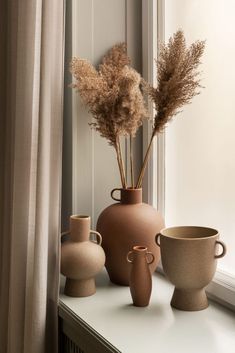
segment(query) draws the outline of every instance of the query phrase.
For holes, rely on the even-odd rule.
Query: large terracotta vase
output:
[[[70,224],[69,239],[62,243],[61,248],[61,273],[66,277],[66,281],[64,293],[69,296],[76,297],[83,297],[93,295],[96,291],[94,276],[99,272],[100,272],[104,265],[105,261],[105,255],[101,245],[102,238],[98,232],[90,230],[90,217],[88,216],[75,215],[70,217]],[[90,241],[90,233],[95,233],[97,237],[97,242]]]
[[[150,252],[148,252],[146,247],[142,246],[134,246],[132,251],[129,251],[127,255],[127,262],[131,263],[130,281],[129,279],[130,290],[134,306],[143,307],[148,306],[150,299],[152,288],[152,279],[150,270],[149,266],[154,260],[154,255]]]
[[[120,285],[129,285],[130,267],[126,260],[126,254],[136,245],[140,244],[148,248],[149,251],[153,253],[155,259],[149,268],[152,274],[156,268],[160,258],[160,252],[155,243],[155,236],[164,226],[164,221],[158,210],[147,204],[142,202],[142,189],[114,189],[111,193],[111,197],[118,202],[106,208],[100,215],[97,222],[97,229],[102,235],[103,240],[102,245],[104,249],[106,257],[106,261],[105,265],[111,281]],[[116,191],[120,191],[120,199],[113,196]]]

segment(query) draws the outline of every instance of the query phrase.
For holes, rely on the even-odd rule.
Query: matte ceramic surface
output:
[[[131,266],[129,285],[130,285],[130,290],[134,306],[143,307],[148,306],[150,299],[152,288],[152,278],[149,266],[154,260],[154,255],[150,252],[148,252],[146,247],[142,246],[134,246],[132,251],[128,252],[127,259]]]
[[[102,236],[97,232],[90,230],[90,217],[86,216],[78,216],[70,216],[70,238],[61,245],[61,273],[66,276],[65,294],[69,296],[78,297],[90,296],[96,292],[94,277],[99,272],[100,272],[104,265],[105,261],[105,254],[101,246]],[[97,237],[97,243],[89,240],[90,233],[95,233]]]
[[[219,240],[219,234],[217,230],[211,228],[201,227],[183,226],[185,227],[175,227],[163,229],[156,237],[157,244],[161,249],[161,255],[163,268],[168,278],[175,286],[175,288],[171,302],[172,306],[180,310],[193,311],[201,310],[207,308],[208,304],[206,294],[204,289],[212,279],[216,270],[217,260],[225,255],[226,251],[225,244]],[[222,249],[218,256],[218,248],[219,244]]]
[[[164,226],[164,221],[159,212],[151,206],[142,202],[142,189],[114,189],[111,193],[112,198],[118,202],[108,207],[100,214],[97,224],[97,230],[102,234],[103,240],[102,245],[104,249],[106,257],[106,266],[111,282],[121,285],[129,285],[130,267],[126,260],[126,255],[136,244],[140,244],[146,247],[154,254],[155,260],[150,266],[151,274],[155,270],[160,258],[160,252],[155,243],[155,236]],[[121,195],[120,199],[117,197],[120,191]],[[116,198],[114,195],[116,193]]]

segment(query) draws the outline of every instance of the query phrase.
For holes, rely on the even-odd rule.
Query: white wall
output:
[[[235,263],[234,251],[235,247],[235,98],[234,84],[235,80],[234,64],[235,60],[235,28],[234,24],[235,4],[234,0],[176,0],[166,0],[165,17],[166,29],[165,27],[166,40],[179,28],[183,29],[189,43],[198,39],[202,40],[206,39],[206,50],[203,59],[202,72],[202,85],[205,86],[200,96],[195,97],[191,105],[187,106],[181,114],[177,116],[167,129],[166,138],[166,219],[167,225],[185,224],[210,226],[219,229],[222,238],[228,244],[228,253],[226,257],[219,261],[219,266],[226,271],[234,273]]]
[[[73,93],[71,98],[71,90],[65,83],[64,148],[63,191],[63,228],[65,228],[70,213],[84,213],[92,216],[94,227],[100,211],[112,202],[109,193],[115,187],[120,187],[120,181],[115,152],[108,144],[106,140],[102,138],[87,125],[93,119],[81,104],[78,94]],[[68,33],[72,31],[72,48],[67,44],[65,67],[68,73],[68,63],[72,55],[85,58],[97,65],[109,48],[118,42],[126,41],[129,55],[135,68],[140,72],[142,59],[141,54],[141,0],[66,0],[68,8],[66,29]],[[142,155],[141,131],[135,143],[136,171],[139,169]],[[71,40],[71,34],[66,36],[66,41]],[[71,81],[71,75],[67,75],[67,82]],[[123,151],[125,156],[125,141]],[[70,159],[72,148],[72,161]]]

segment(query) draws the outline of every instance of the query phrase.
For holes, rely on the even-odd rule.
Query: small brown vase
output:
[[[94,276],[99,272],[100,272],[104,265],[105,261],[105,255],[101,245],[102,240],[101,236],[98,232],[90,230],[90,216],[75,215],[70,217],[70,232],[69,230],[70,235],[69,239],[62,243],[61,248],[61,273],[66,277],[66,281],[64,293],[69,296],[76,297],[83,297],[93,295],[96,291]],[[89,240],[91,232],[97,235],[97,242],[91,241]]]
[[[208,307],[208,302],[205,291],[205,288],[213,278],[216,269],[217,259],[223,257],[226,252],[226,247],[224,243],[219,240],[219,234],[217,230],[211,228],[190,226],[164,228],[156,237],[156,243],[161,249],[161,255],[163,268],[170,281],[176,286],[171,301],[171,305],[178,309],[188,311],[196,311],[204,309]],[[218,256],[217,251],[218,244],[222,247],[222,251]]]
[[[104,249],[106,257],[106,267],[111,281],[120,285],[129,285],[130,268],[126,260],[126,254],[137,244],[141,244],[154,254],[155,259],[150,266],[151,274],[155,270],[160,258],[160,252],[155,243],[155,236],[164,226],[164,220],[158,211],[151,206],[142,202],[142,189],[114,189],[111,193],[111,197],[118,202],[106,208],[99,216],[97,224],[97,230],[102,234],[103,240],[102,245]],[[120,199],[113,196],[115,191],[120,191],[121,195]]]
[[[150,252],[148,252],[146,247],[142,246],[134,246],[132,251],[129,251],[127,255],[127,262],[131,263],[132,267],[130,273],[130,278],[129,282],[132,299],[135,306],[142,307],[148,306],[151,294],[152,288],[152,279],[150,270],[149,265],[154,262],[154,255]]]

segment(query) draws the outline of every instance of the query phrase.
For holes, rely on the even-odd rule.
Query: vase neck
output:
[[[146,261],[147,248],[143,246],[134,246],[133,249],[133,255],[134,261]]]
[[[124,204],[135,204],[142,203],[142,189],[133,189],[130,188],[126,189],[121,189],[121,203]]]
[[[89,216],[78,215],[74,215],[70,217],[70,239],[75,242],[77,242],[88,241],[90,236],[90,225],[91,221]]]

